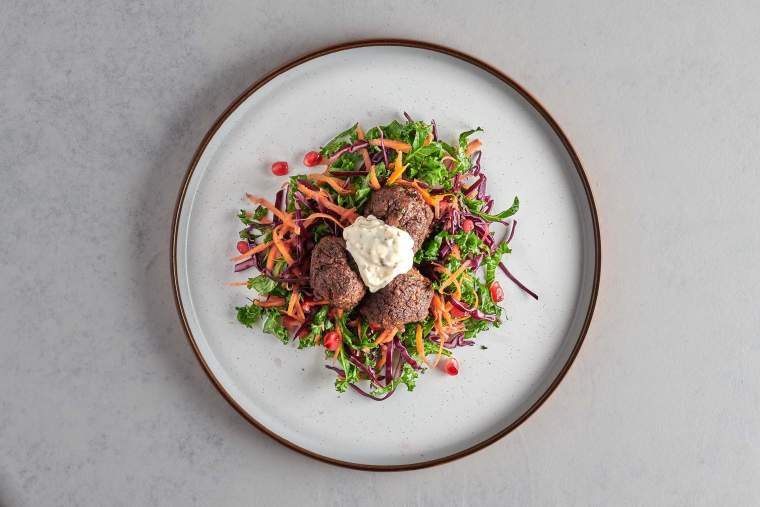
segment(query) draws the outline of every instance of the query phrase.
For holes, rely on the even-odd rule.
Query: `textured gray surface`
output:
[[[0,505],[212,505],[243,504],[694,505],[759,504],[760,336],[757,206],[760,112],[757,7],[714,2],[701,6],[651,3],[488,6],[474,3],[465,13],[462,2],[417,2],[368,7],[366,3],[336,2],[333,8],[297,7],[297,2],[216,4],[187,1],[145,5],[141,2],[11,2],[0,3],[0,425]],[[516,433],[476,455],[442,467],[403,474],[377,474],[340,469],[302,457],[250,428],[213,389],[195,360],[180,329],[169,287],[169,228],[176,191],[193,150],[217,114],[252,81],[295,56],[334,42],[377,36],[419,38],[458,47],[500,67],[540,98],[565,128],[585,162],[601,214],[604,249],[602,290],[594,323],[579,359],[553,398]]]

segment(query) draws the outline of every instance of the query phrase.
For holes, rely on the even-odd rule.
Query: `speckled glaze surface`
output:
[[[599,258],[594,213],[577,163],[545,118],[526,99],[499,78],[466,61],[431,49],[383,44],[341,49],[301,63],[279,74],[245,98],[220,123],[195,160],[181,198],[176,225],[175,279],[180,307],[194,348],[219,389],[250,421],[287,444],[321,458],[359,467],[388,468],[424,466],[474,450],[522,420],[554,386],[582,340],[594,295]],[[481,335],[479,342],[488,348],[473,347],[459,350],[460,376],[451,378],[436,370],[425,374],[412,394],[402,389],[386,402],[376,403],[350,392],[338,395],[332,387],[334,374],[324,368],[323,352],[285,346],[259,329],[249,330],[235,322],[234,307],[245,301],[246,290],[226,287],[223,282],[245,278],[233,272],[226,258],[232,251],[239,226],[234,214],[245,205],[244,192],[271,197],[283,180],[268,172],[273,160],[288,160],[292,172],[304,172],[302,153],[326,142],[332,134],[357,121],[366,126],[388,122],[406,110],[412,117],[437,120],[441,137],[453,139],[459,131],[479,125],[485,130],[483,164],[497,208],[508,207],[514,194],[521,198],[518,230],[508,262],[513,272],[541,295],[537,303],[503,278],[508,321],[499,329]],[[375,75],[405,75],[404,81],[376,80]]]

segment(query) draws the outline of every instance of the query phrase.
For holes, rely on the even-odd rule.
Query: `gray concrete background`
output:
[[[749,2],[619,2],[495,3],[434,1],[397,3],[337,2],[323,4],[235,2],[29,2],[11,0],[0,3],[0,505],[680,505],[757,505],[760,501],[760,314],[758,204],[760,139],[760,8]],[[586,165],[601,214],[604,258],[600,301],[588,339],[573,369],[550,401],[514,434],[478,454],[445,466],[416,472],[383,474],[344,470],[308,459],[283,447],[251,428],[215,391],[192,356],[176,316],[169,283],[169,226],[177,189],[195,147],[218,113],[257,77],[292,58],[328,44],[380,36],[418,38],[459,48],[498,66],[538,96],[569,134]]]

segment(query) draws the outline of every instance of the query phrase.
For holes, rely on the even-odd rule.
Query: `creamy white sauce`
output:
[[[373,293],[388,285],[397,275],[408,272],[413,266],[413,249],[414,243],[410,235],[405,231],[386,224],[381,220],[370,214],[367,218],[359,216],[354,223],[343,230],[343,237],[346,242],[346,247],[356,263],[361,277],[367,287]]]

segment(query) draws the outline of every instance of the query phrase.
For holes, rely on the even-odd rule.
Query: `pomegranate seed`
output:
[[[335,331],[329,331],[323,336],[323,341],[325,348],[331,351],[336,351],[340,345],[340,335]]]
[[[503,291],[498,281],[494,281],[489,288],[491,296],[494,302],[498,302],[502,301],[504,296]]]
[[[272,164],[272,172],[274,175],[281,176],[288,174],[288,163],[284,161],[278,161]]]
[[[447,374],[454,376],[458,374],[459,369],[459,365],[458,360],[452,357],[447,360],[444,367]]]
[[[472,220],[468,219],[467,219],[463,221],[462,227],[465,232],[469,232],[473,230],[474,228],[474,224]]]
[[[322,160],[322,156],[318,152],[314,151],[309,151],[304,157],[304,165],[311,167],[318,165]]]
[[[369,326],[372,331],[379,331],[383,328],[379,324],[369,323]]]
[[[242,240],[238,242],[237,241],[236,249],[242,254],[246,253],[249,249],[249,245],[247,241],[242,241]]]

